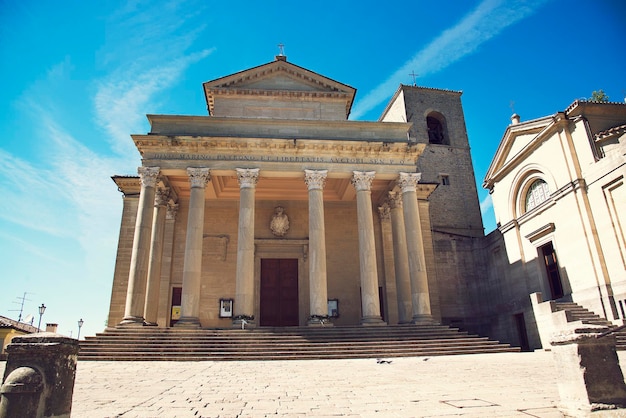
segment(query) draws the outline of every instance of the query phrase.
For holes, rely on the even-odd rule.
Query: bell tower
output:
[[[410,122],[409,141],[425,145],[425,149],[418,159],[416,171],[422,173],[421,182],[439,184],[430,197],[430,220],[432,235],[432,256],[434,260],[429,266],[434,266],[439,292],[442,322],[454,325],[463,325],[470,311],[467,296],[467,286],[480,272],[480,260],[476,259],[476,246],[484,232],[473,167],[461,100],[462,92],[414,86],[400,85],[381,117],[380,122]]]

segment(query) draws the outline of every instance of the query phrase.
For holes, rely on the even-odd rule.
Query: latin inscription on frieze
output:
[[[248,155],[200,154],[170,154],[156,153],[154,154],[146,154],[144,158],[152,160],[193,160],[216,161],[247,161],[270,162],[287,163],[291,162],[296,163],[320,163],[343,164],[362,164],[385,165],[403,165],[413,163],[402,159],[379,158],[373,157],[339,157],[307,156],[261,155],[262,156]]]

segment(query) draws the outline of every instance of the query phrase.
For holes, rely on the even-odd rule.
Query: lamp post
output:
[[[80,335],[81,329],[84,323],[83,319],[81,318],[78,322],[78,331],[77,340],[81,339],[80,338]]]
[[[40,328],[42,317],[46,309],[46,307],[42,302],[42,305],[38,307],[39,311],[39,319],[38,328],[38,332],[40,332]]]

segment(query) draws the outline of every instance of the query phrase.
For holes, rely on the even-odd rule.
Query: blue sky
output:
[[[134,174],[141,161],[129,135],[149,131],[145,113],[207,115],[201,83],[274,60],[281,42],[289,61],[358,89],[351,120],[376,120],[400,83],[412,84],[411,72],[418,73],[417,85],[463,91],[462,99],[487,233],[495,227],[488,194],[480,185],[514,109],[525,121],[561,111],[576,99],[590,97],[593,90],[603,89],[613,101],[623,101],[626,95],[626,3],[620,0],[452,0],[444,2],[420,1],[320,1],[312,3],[269,1],[216,2],[212,1],[0,1],[0,125],[3,131],[0,146],[0,263],[1,267],[0,314],[17,319],[18,299],[27,291],[24,315],[33,313],[38,323],[37,306],[44,302],[48,308],[42,321],[59,323],[59,333],[76,336],[78,318],[86,320],[80,335],[92,335],[105,329],[123,199],[109,176],[117,174]]]

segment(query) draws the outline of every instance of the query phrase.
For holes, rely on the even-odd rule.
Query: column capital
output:
[[[155,197],[155,207],[157,207],[162,206],[160,207],[166,206],[169,200],[170,196],[170,188],[166,187],[157,187]]]
[[[399,193],[395,191],[392,191],[388,193],[388,202],[390,206],[391,209],[401,209],[402,207],[402,198],[401,193]]]
[[[210,179],[210,169],[203,167],[199,168],[193,167],[187,167],[187,173],[189,177],[191,188],[204,188]]]
[[[142,166],[138,168],[138,172],[143,187],[155,187],[157,182],[160,171],[160,167],[146,167]]]
[[[375,176],[375,171],[369,171],[365,172],[359,171],[353,171],[353,175],[351,181],[357,192],[360,191],[370,191],[372,182]]]
[[[236,168],[237,176],[239,184],[241,189],[246,188],[255,188],[258,180],[259,172],[259,168],[251,169]]]
[[[175,220],[176,218],[179,206],[178,204],[171,203],[167,205],[166,219],[169,220]]]
[[[401,187],[402,193],[411,192],[415,192],[417,188],[417,185],[421,179],[421,173],[410,173],[400,172],[398,180],[397,179],[397,184]]]
[[[313,170],[305,169],[305,182],[307,186],[309,191],[314,190],[321,190],[324,188],[328,171],[329,170]]]
[[[379,217],[381,222],[390,221],[391,219],[391,209],[389,203],[385,202],[380,206],[378,207],[378,211]]]

